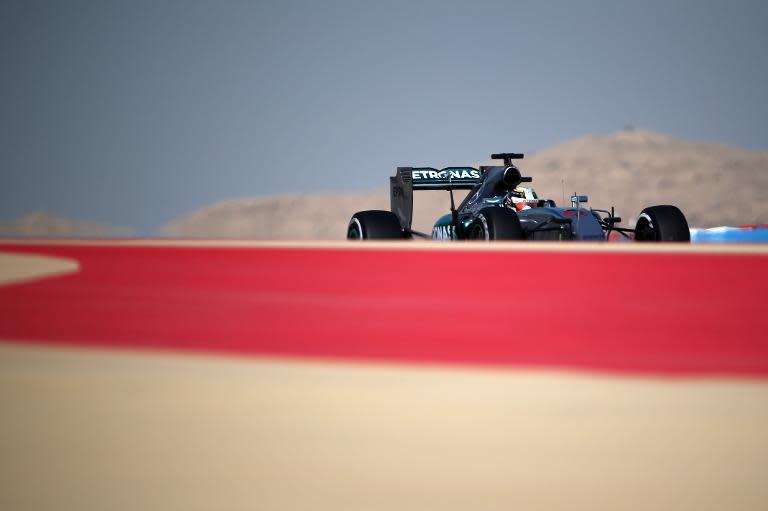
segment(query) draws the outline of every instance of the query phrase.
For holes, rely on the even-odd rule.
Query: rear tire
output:
[[[389,211],[373,210],[356,212],[352,217],[348,226],[347,235],[347,239],[352,240],[375,239],[402,239],[405,237],[398,218],[395,214]]]
[[[690,230],[686,219],[683,213],[677,207],[669,205],[662,205],[645,208],[642,212],[636,224],[635,233],[635,241],[665,241],[690,242]]]
[[[505,207],[488,207],[483,209],[478,213],[476,218],[470,226],[468,232],[468,239],[479,240],[522,240],[524,237],[520,221],[516,213],[510,209]]]

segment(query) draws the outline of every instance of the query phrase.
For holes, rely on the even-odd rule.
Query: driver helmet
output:
[[[515,209],[516,211],[520,211],[532,208],[538,207],[538,198],[533,188],[517,187],[511,192],[507,198],[506,205],[511,208]]]

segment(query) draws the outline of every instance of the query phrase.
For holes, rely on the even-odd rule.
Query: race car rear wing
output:
[[[480,171],[471,167],[449,167],[439,170],[429,167],[424,168],[411,168],[411,173],[413,180],[413,188],[416,190],[444,190],[471,189],[480,181],[481,175]]]
[[[391,211],[398,217],[402,228],[406,231],[411,231],[413,208],[413,190],[446,190],[450,191],[452,222],[456,221],[457,216],[452,190],[469,190],[482,181],[484,172],[491,167],[482,166],[478,169],[471,167],[447,167],[440,170],[429,167],[398,167],[395,176],[390,177],[390,187]],[[512,160],[525,158],[523,153],[493,153],[490,158],[503,160],[506,169],[503,175],[504,182],[509,186],[516,186],[522,182],[529,182],[532,178],[526,177],[521,177],[519,170],[512,164]]]
[[[390,178],[390,186],[391,210],[399,219],[403,230],[410,230],[412,224],[413,202],[413,190],[469,190],[481,181],[482,171],[471,167],[447,167],[440,170],[429,167],[398,167],[396,175]]]

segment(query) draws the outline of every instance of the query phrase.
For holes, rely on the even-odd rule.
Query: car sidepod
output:
[[[518,213],[526,238],[530,240],[570,240],[593,241],[604,241],[605,237],[601,225],[592,213],[586,209],[540,207],[521,211]]]

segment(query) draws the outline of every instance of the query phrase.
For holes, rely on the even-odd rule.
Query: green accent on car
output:
[[[443,226],[450,225],[451,223],[451,214],[447,214],[442,216],[436,221],[435,226]]]

